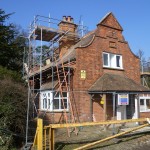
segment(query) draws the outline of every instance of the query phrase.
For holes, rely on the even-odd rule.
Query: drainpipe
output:
[[[115,105],[116,105],[115,101],[115,97],[116,93],[114,91],[113,94],[113,120],[115,120]],[[115,124],[113,124],[113,130],[112,134],[115,135]]]
[[[113,93],[113,119],[114,121],[115,113],[115,93]]]
[[[135,115],[136,113],[135,119],[136,119],[140,118],[140,114],[139,101],[139,95],[138,93],[135,97]],[[137,125],[139,125],[139,122],[136,122]]]
[[[94,95],[90,95],[90,120],[92,123],[93,119],[93,100],[92,100]]]

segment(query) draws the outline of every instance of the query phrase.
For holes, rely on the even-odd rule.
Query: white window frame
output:
[[[147,108],[146,101],[149,100],[150,100],[150,97],[141,97],[140,96],[139,101],[140,112],[150,112],[150,107],[148,110]],[[144,101],[144,105],[141,105],[141,100],[143,100]]]
[[[40,109],[43,110],[48,110],[48,111],[52,109],[51,101],[52,99],[52,91],[51,91],[45,90],[47,91],[41,91],[40,98]]]
[[[69,111],[69,99],[68,101],[69,96],[68,96],[69,94],[67,93],[67,97],[61,97],[61,93],[56,94],[60,96],[56,97],[55,95],[55,91],[45,90],[46,91],[41,91],[40,98],[40,110],[49,111],[59,111],[57,112],[62,111],[66,110],[64,111]],[[54,102],[57,98],[59,101],[59,108],[57,109],[54,108]],[[62,105],[61,101],[62,103],[62,100],[67,100],[66,104],[67,106],[65,109],[61,107],[64,107],[60,105]]]
[[[56,111],[68,110],[69,106],[68,101],[68,94],[67,92],[67,97],[63,97],[62,98],[61,93],[56,94],[59,96],[57,98],[55,95],[55,91],[54,94],[54,102],[56,99],[59,100],[59,108],[57,109],[54,108],[54,104],[53,106],[53,110]],[[64,110],[64,107],[62,110],[63,104],[61,102],[65,100],[67,100],[67,106]],[[63,95],[63,92],[62,93]]]
[[[123,69],[122,56],[122,55],[115,54],[104,52],[103,52],[102,56],[103,54],[103,67],[111,68],[122,69]],[[104,55],[107,55],[108,60],[106,61],[108,61],[108,65],[105,65]],[[119,62],[120,66],[117,66],[117,59],[118,55],[120,59]]]

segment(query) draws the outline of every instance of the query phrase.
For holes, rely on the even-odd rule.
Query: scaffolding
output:
[[[149,80],[150,74],[150,62],[141,62],[141,73],[142,85],[147,87],[150,88]]]
[[[59,124],[64,123],[64,124],[71,123],[76,123],[78,119],[76,117],[77,113],[73,109],[73,104],[71,86],[71,78],[74,72],[75,60],[71,60],[69,56],[65,62],[65,64],[62,55],[60,58],[59,49],[62,39],[69,39],[75,43],[71,45],[74,45],[79,42],[82,36],[87,33],[87,28],[83,24],[75,26],[79,27],[75,30],[71,25],[69,28],[66,28],[65,24],[61,24],[63,29],[57,27],[62,22],[67,22],[64,15],[63,20],[59,20],[54,18],[37,15],[34,19],[30,26],[30,31],[28,39],[29,41],[29,49],[27,54],[28,56],[26,61],[23,61],[25,65],[26,75],[28,83],[28,102],[27,113],[26,136],[26,145],[29,145],[30,142],[33,142],[33,137],[29,135],[30,133],[35,134],[35,128],[30,129],[30,125],[35,119],[40,118],[44,120],[47,112],[51,114],[51,123],[54,123],[54,112],[52,104],[55,100],[57,95],[59,94],[63,110],[62,117],[61,115]],[[39,106],[39,98],[46,83],[47,78],[49,78],[51,85],[52,97],[52,101],[47,101],[45,105],[49,106],[45,108],[44,113],[40,114],[37,106]],[[113,119],[115,115],[116,93],[112,91],[113,99],[112,105],[113,107]],[[70,25],[74,24],[72,19],[69,15],[69,23]],[[65,99],[67,96],[69,106],[67,107]],[[65,98],[64,93],[65,92],[69,93]],[[70,136],[69,128],[68,130],[67,128],[68,136]],[[104,108],[106,113],[106,104],[105,102]],[[101,97],[101,94],[107,94],[103,92],[102,93],[98,93]],[[142,70],[143,76],[145,75],[144,70]],[[106,102],[106,95],[102,95],[105,97],[104,100]],[[51,112],[48,112],[50,108],[52,108]],[[108,116],[104,116],[106,121]],[[64,122],[62,121],[61,117],[64,118]],[[136,92],[132,94],[137,94]],[[76,134],[77,132],[75,127]],[[92,114],[90,117],[92,118]],[[92,107],[91,110],[92,113]],[[114,125],[113,128],[114,130]]]
[[[58,94],[61,99],[61,103],[63,110],[62,116],[60,116],[60,124],[64,123],[67,127],[68,136],[70,136],[70,132],[68,128],[69,127],[68,123],[76,123],[76,117],[77,113],[75,113],[73,106],[71,83],[75,65],[75,60],[71,60],[70,57],[66,57],[67,61],[62,59],[63,53],[60,57],[59,49],[61,46],[63,39],[69,39],[75,43],[71,45],[74,45],[79,42],[81,37],[84,36],[84,31],[87,32],[86,28],[83,24],[79,25],[74,24],[72,19],[69,15],[66,22],[66,16],[64,16],[62,21],[54,18],[37,15],[34,19],[30,26],[30,31],[28,39],[29,39],[29,44],[28,57],[26,61],[23,61],[25,65],[26,75],[28,82],[28,102],[27,113],[26,136],[26,146],[31,142],[33,142],[33,138],[28,134],[36,135],[34,130],[37,128],[30,129],[30,125],[35,119],[40,118],[44,120],[44,124],[46,126],[44,116],[45,118],[47,111],[51,117],[50,121],[54,124],[54,114],[55,112],[53,106],[52,106],[57,97]],[[38,102],[44,86],[47,82],[47,77],[51,83],[50,87],[52,94],[52,100],[44,102],[44,106],[46,104],[47,107],[44,107],[44,111],[41,116],[41,114],[39,114],[38,105],[40,105]],[[106,97],[106,93],[112,95],[113,102],[109,106],[112,106],[113,119],[115,119],[116,105],[116,97],[118,93],[114,92],[98,92],[101,102],[103,99],[104,116],[105,120],[107,120]],[[68,23],[69,20],[69,25],[67,28],[65,24],[61,24],[61,28],[58,28],[61,22]],[[91,121],[94,114],[91,106],[90,110],[91,114]],[[66,100],[65,102],[66,96],[68,101],[69,106],[67,108]],[[90,95],[90,102],[92,105],[92,95]],[[115,127],[113,124],[113,134],[115,134]],[[143,76],[146,74],[143,68],[142,69]],[[46,131],[44,134],[45,142],[46,144]],[[139,93],[133,92],[131,96]],[[136,98],[136,105],[138,104],[138,98]],[[68,93],[68,95],[64,96],[64,92]],[[43,141],[40,138],[39,140],[42,144]],[[72,27],[73,23],[77,28]],[[86,92],[84,91],[74,91],[77,92]],[[83,98],[79,94],[79,98]],[[86,74],[82,75],[86,77]],[[40,134],[43,135],[42,131]],[[46,97],[47,101],[49,99]],[[130,104],[134,106],[135,104]],[[37,129],[40,127],[38,125]],[[49,112],[49,108],[51,111]],[[78,125],[81,126],[81,124]]]
[[[65,64],[59,57],[58,48],[59,50],[59,43],[63,38],[67,38],[74,41],[74,44],[78,42],[82,36],[87,33],[87,27],[82,24],[76,25],[77,29],[73,32],[71,31],[75,29],[73,29],[71,25],[67,30],[64,24],[63,27],[65,30],[58,28],[60,21],[67,22],[64,15],[63,20],[59,20],[54,18],[37,15],[34,17],[34,21],[30,25],[30,30],[28,39],[29,41],[29,49],[26,57],[25,55],[26,60],[23,60],[24,64],[24,73],[23,73],[26,78],[28,82],[28,103],[27,112],[26,135],[26,145],[32,141],[32,137],[28,134],[33,132],[30,129],[30,124],[34,119],[39,117],[38,110],[37,106],[39,105],[38,100],[40,96],[42,90],[42,86],[47,75],[49,76],[51,84],[51,88],[53,95],[52,102],[49,102],[47,109],[41,117],[43,118],[49,109],[51,104],[54,100],[56,95],[59,93],[61,97],[61,101],[63,106],[65,119],[65,123],[75,123],[75,117],[73,112],[73,108],[71,103],[71,99],[70,84],[71,76],[73,72],[73,66],[75,62],[70,61],[70,57]],[[68,93],[69,111],[69,116],[66,114],[67,110],[65,102],[63,97],[63,91],[66,91]],[[72,26],[73,23],[73,19],[68,15],[68,20]],[[54,117],[52,117],[52,122],[53,124]],[[69,135],[69,129],[68,131],[68,137]],[[54,114],[53,110],[51,113]],[[32,110],[32,115],[30,114]],[[46,64],[45,66],[45,62],[47,62]],[[46,50],[45,46],[46,44]]]

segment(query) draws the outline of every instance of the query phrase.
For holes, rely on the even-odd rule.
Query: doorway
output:
[[[116,112],[117,120],[132,119],[134,118],[135,110],[135,96],[133,94],[129,94],[128,99],[128,104],[124,105],[119,105],[118,102],[118,95],[116,98],[116,105],[117,107]]]
[[[132,96],[130,93],[129,98],[129,106],[128,104],[126,108],[128,109],[126,109],[127,119],[133,119],[135,114],[135,97],[132,93]]]

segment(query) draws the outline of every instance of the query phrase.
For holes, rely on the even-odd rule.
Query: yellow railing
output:
[[[37,119],[37,126],[36,133],[34,138],[33,147],[32,145],[32,150],[43,150],[43,120],[41,119]]]
[[[137,130],[146,126],[149,126],[150,122],[150,118],[138,118],[140,119],[136,119],[118,120],[114,120],[98,122],[93,122],[77,123],[59,124],[52,124],[43,127],[43,123],[42,119],[38,119],[37,124],[37,129],[34,141],[32,148],[34,150],[47,150],[45,149],[54,150],[55,148],[55,139],[54,137],[55,133],[55,129],[60,128],[73,127],[88,126],[101,125],[118,124],[133,122],[149,122],[145,124],[134,128],[128,131],[117,134],[106,138],[95,142],[93,143],[88,144],[74,150],[79,150],[88,148],[100,143],[111,139],[128,133],[133,131]]]

